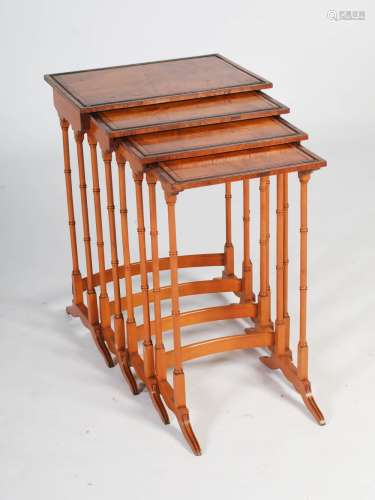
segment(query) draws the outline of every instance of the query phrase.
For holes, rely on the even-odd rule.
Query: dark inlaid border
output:
[[[327,165],[327,161],[296,142],[291,144],[280,145],[247,151],[248,154],[254,153],[258,153],[275,149],[281,146],[292,148],[296,148],[310,158],[305,161],[294,162],[277,167],[274,166],[262,171],[252,171],[244,172],[243,170],[232,172],[228,174],[209,176],[202,178],[191,178],[187,180],[179,180],[172,176],[169,172],[168,162],[160,162],[148,167],[155,171],[161,181],[168,183],[171,187],[175,186],[179,189],[190,189],[196,187],[201,187],[208,184],[218,184],[226,182],[227,179],[241,180],[247,178],[257,178],[269,175],[276,175],[279,170],[283,169],[288,170],[288,173],[295,172],[301,170],[317,170]],[[210,158],[215,159],[229,156],[222,152],[221,154],[211,155]],[[246,153],[246,150],[237,153]]]
[[[121,142],[126,149],[130,150],[137,156],[140,161],[147,163],[155,162],[164,160],[184,159],[189,157],[204,156],[224,152],[230,152],[248,149],[267,147],[295,142],[308,139],[308,134],[304,132],[280,117],[270,117],[270,119],[279,123],[289,130],[293,132],[287,135],[275,135],[270,137],[266,137],[261,139],[234,141],[206,146],[197,146],[170,151],[165,151],[162,153],[147,153],[141,145],[133,141],[132,135]],[[219,126],[222,124],[216,124]]]
[[[256,74],[248,70],[219,54],[208,54],[204,55],[147,62],[126,65],[122,65],[59,73],[49,74],[44,75],[45,81],[62,92],[67,98],[80,108],[81,113],[102,111],[124,107],[132,107],[140,105],[154,104],[166,102],[166,98],[171,97],[173,101],[186,100],[190,98],[194,98],[234,93],[250,90],[258,90],[272,87],[272,83]],[[143,98],[138,98],[112,102],[110,103],[98,103],[94,105],[85,105],[55,78],[62,75],[83,73],[113,69],[154,64],[177,61],[197,59],[198,58],[216,57],[222,60],[226,63],[258,80],[258,83],[230,85],[223,87],[217,87],[210,89],[197,90],[184,93],[168,94]]]
[[[275,107],[260,109],[253,111],[243,111],[231,113],[206,115],[208,116],[160,122],[146,125],[140,125],[132,127],[115,128],[111,124],[110,120],[106,120],[100,113],[95,113],[93,117],[99,127],[103,129],[113,138],[118,138],[133,135],[158,132],[206,125],[213,125],[217,123],[222,123],[240,121],[252,119],[269,117],[289,113],[290,109],[279,101],[260,91],[253,91],[263,99],[271,104]],[[172,103],[164,103],[168,105]],[[208,100],[210,97],[206,97]]]

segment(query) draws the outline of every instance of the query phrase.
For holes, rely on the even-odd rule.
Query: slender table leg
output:
[[[93,271],[91,247],[91,243],[89,219],[87,199],[87,189],[84,160],[83,147],[84,132],[76,132],[75,137],[77,152],[79,179],[79,183],[81,203],[83,230],[86,266],[87,278],[87,291],[88,313],[88,317],[91,324],[97,325],[99,320],[97,302],[95,289],[93,285]]]
[[[259,242],[260,246],[260,290],[258,300],[258,313],[257,326],[262,330],[272,331],[272,324],[270,314],[270,303],[268,291],[268,254],[267,256],[268,248],[268,237],[267,233],[268,215],[267,178],[261,176],[259,185],[260,195],[260,238]]]
[[[252,268],[252,264],[250,258],[250,188],[250,181],[246,178],[243,182],[243,256],[242,277],[242,281],[241,302],[251,302],[253,298]]]
[[[226,224],[226,241],[224,249],[225,261],[225,265],[223,275],[226,279],[234,276],[234,250],[232,240],[232,229],[231,224],[232,224],[231,201],[232,197],[231,190],[231,183],[227,182],[225,185],[225,202]]]
[[[121,308],[121,303],[120,288],[118,266],[117,245],[116,238],[115,211],[113,192],[111,164],[112,156],[112,152],[103,152],[103,158],[105,165],[105,171],[107,198],[107,205],[109,224],[111,247],[111,258],[115,308],[114,324],[115,338],[115,346],[117,358],[122,372],[133,394],[138,394],[138,389],[137,384],[130,368],[127,349],[125,343],[124,321]]]
[[[298,347],[298,357],[297,368],[292,362],[288,347],[284,319],[284,300],[285,296],[284,285],[284,240],[285,236],[284,219],[285,187],[283,174],[278,174],[277,187],[277,312],[275,349],[270,357],[260,357],[261,361],[268,367],[272,369],[281,369],[284,375],[294,386],[301,396],[307,408],[321,426],[325,424],[324,418],[312,395],[310,383],[308,379],[308,348],[306,338],[306,312],[307,290],[307,186],[310,176],[310,172],[303,172],[299,174],[301,190],[300,200],[301,234],[300,273],[300,337]]]
[[[170,269],[172,294],[172,310],[173,332],[174,358],[173,385],[173,391],[174,403],[176,407],[176,415],[181,429],[194,454],[199,456],[201,453],[200,446],[191,426],[190,421],[188,408],[186,406],[185,379],[182,363],[180,321],[179,300],[178,277],[178,261],[177,246],[175,209],[176,199],[175,195],[165,195],[168,211]]]
[[[60,123],[62,131],[64,160],[64,167],[66,190],[69,226],[71,243],[72,263],[73,268],[72,273],[72,281],[73,303],[77,305],[83,304],[83,293],[82,278],[79,266],[77,246],[77,241],[75,225],[74,204],[73,199],[71,175],[69,144],[69,138],[68,134],[69,124],[67,120],[61,118]]]
[[[307,330],[307,234],[308,230],[307,221],[307,185],[310,178],[310,173],[303,172],[299,174],[301,192],[300,193],[300,249],[300,332],[298,348],[297,375],[306,388],[306,392],[303,397],[307,407],[321,425],[325,423],[324,417],[316,403],[312,395],[310,383],[308,379],[308,348],[306,332]]]
[[[83,145],[84,133],[80,131],[75,131],[75,137],[77,152],[81,206],[85,254],[87,278],[87,299],[88,321],[94,341],[98,349],[104,358],[106,363],[109,367],[113,366],[112,358],[105,344],[102,334],[102,330],[99,323],[98,307],[96,293],[93,283],[93,271],[90,233],[89,216],[87,200],[87,190],[85,169],[83,149]]]
[[[267,239],[266,248],[266,261],[267,283],[267,290],[268,298],[270,306],[270,317],[271,315],[271,291],[270,287],[269,268],[269,248],[270,236],[269,219],[270,221],[269,212],[269,192],[270,180],[268,176],[264,179],[266,179],[266,215],[265,213],[266,221],[266,241]]]
[[[100,290],[99,301],[101,331],[105,338],[111,332],[111,320],[109,300],[107,289],[105,269],[105,259],[103,235],[102,221],[101,204],[100,190],[97,157],[97,141],[89,135],[88,139],[90,150],[91,163],[92,173],[93,191],[95,214],[95,218],[97,242],[97,246],[99,269]],[[112,367],[114,366],[114,362],[106,346],[104,346],[106,351],[106,359],[108,366]]]
[[[122,244],[123,250],[124,268],[126,292],[127,315],[126,326],[126,332],[128,348],[130,355],[136,353],[138,354],[138,346],[136,328],[136,323],[134,314],[133,297],[133,292],[131,268],[130,245],[129,239],[128,216],[126,189],[125,164],[126,160],[117,153],[116,156],[118,166],[119,184],[120,211],[121,223]]]
[[[283,285],[284,289],[283,306],[283,314],[285,329],[285,337],[286,349],[291,358],[292,354],[290,348],[290,319],[288,311],[288,268],[289,264],[288,245],[288,211],[289,207],[288,198],[288,174],[283,174],[284,182],[284,201],[283,205],[284,213],[284,221],[283,244]]]
[[[169,418],[167,412],[161,399],[158,385],[155,374],[154,361],[154,353],[151,335],[148,289],[147,266],[147,262],[145,238],[145,232],[143,206],[143,194],[142,189],[143,177],[143,173],[133,175],[135,183],[137,208],[138,232],[140,263],[141,287],[143,299],[143,326],[145,335],[143,345],[145,382],[152,401],[164,424],[169,424]]]
[[[275,350],[277,355],[281,356],[285,354],[286,346],[284,315],[284,254],[283,256],[284,245],[284,178],[282,173],[277,176],[277,208],[276,212],[277,216],[277,221],[276,240],[277,238],[276,257],[277,261],[276,268],[277,283],[276,298],[276,313],[275,332],[276,336],[275,345]]]
[[[152,251],[153,287],[154,299],[155,331],[156,342],[155,347],[155,370],[158,380],[163,381],[167,380],[167,369],[165,352],[165,348],[163,342],[161,318],[160,278],[158,242],[157,210],[156,205],[156,179],[151,173],[147,175],[147,180],[149,191],[150,228],[150,232]]]
[[[300,217],[301,221],[300,232],[301,233],[300,240],[300,333],[298,347],[298,356],[297,367],[298,377],[302,380],[307,380],[308,376],[308,347],[306,335],[307,323],[307,240],[307,234],[308,230],[307,221],[307,185],[310,175],[300,175],[301,191],[301,213]]]

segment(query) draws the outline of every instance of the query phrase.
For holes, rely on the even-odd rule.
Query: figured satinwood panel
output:
[[[249,119],[283,114],[289,112],[289,108],[262,92],[256,91],[254,92],[247,92],[176,102],[107,111],[95,114],[94,118],[98,126],[104,129],[112,138],[182,128]]]
[[[56,88],[75,104],[83,113],[150,104],[175,101],[254,90],[273,87],[271,83],[263,78],[241,67],[218,54],[137,64],[56,74],[45,75],[45,80],[52,86]]]
[[[286,121],[278,117],[264,118],[198,127],[162,132],[131,136],[120,142],[126,157],[126,151],[135,155],[143,164],[166,160],[179,159],[259,147],[263,147],[308,139],[307,134],[301,131]]]
[[[318,169],[326,165],[326,161],[310,151],[298,144],[288,144],[226,154],[222,154],[176,161],[161,162],[153,170],[163,183],[167,184],[174,190],[178,190],[225,182],[229,180],[239,180],[245,178],[250,178],[302,170],[313,170]]]

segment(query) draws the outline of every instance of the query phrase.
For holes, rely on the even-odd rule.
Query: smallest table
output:
[[[195,454],[201,454],[200,446],[191,426],[186,402],[183,363],[188,360],[211,354],[238,349],[265,347],[270,350],[270,355],[261,357],[261,361],[271,369],[280,369],[301,396],[306,406],[320,425],[324,424],[324,418],[312,395],[308,374],[308,348],[306,336],[307,266],[307,186],[311,172],[326,165],[325,161],[297,143],[278,146],[164,162],[148,167],[147,177],[150,194],[150,214],[155,312],[155,319],[147,335],[155,334],[156,375],[161,395],[170,409],[175,413],[184,436]],[[178,263],[175,206],[178,194],[186,189],[191,189],[240,180],[243,184],[244,198],[243,227],[244,233],[243,276],[240,303],[198,310],[194,316],[185,321],[179,309],[179,297],[181,289],[178,279]],[[288,173],[298,172],[300,183],[300,325],[297,364],[293,364],[289,341],[288,284]],[[169,239],[172,304],[172,318],[161,318],[158,244],[157,209],[155,185],[158,180],[162,185],[168,210]],[[180,330],[183,325],[237,317],[252,317],[255,326],[237,334],[204,341],[182,346]],[[249,182],[255,178],[259,178],[260,202],[259,208],[260,226],[260,274],[259,293],[256,299],[252,291],[252,268],[249,245]],[[271,320],[269,266],[269,192],[270,176],[275,177],[277,185],[276,264],[276,315],[275,322]],[[173,330],[173,350],[166,351],[163,342],[163,331]],[[167,381],[167,368],[173,368],[173,384]],[[140,264],[146,274],[146,262]],[[128,338],[128,346],[135,343]]]

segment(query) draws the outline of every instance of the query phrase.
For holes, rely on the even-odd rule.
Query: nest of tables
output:
[[[289,112],[289,108],[262,92],[272,83],[219,55],[213,55],[48,75],[44,78],[53,88],[54,104],[59,115],[62,132],[69,229],[72,255],[72,304],[67,309],[71,315],[79,317],[92,334],[93,339],[107,366],[112,367],[118,364],[133,394],[145,387],[162,421],[169,424],[168,407],[175,415],[186,439],[195,455],[201,454],[201,448],[192,428],[186,399],[184,363],[192,359],[236,349],[266,348],[269,354],[260,358],[267,367],[280,370],[293,385],[318,423],[324,425],[324,418],[313,397],[308,376],[307,309],[307,187],[312,172],[326,166],[325,161],[300,144],[309,136],[280,116]],[[215,184],[224,184],[225,219],[224,223],[226,238],[223,251],[211,254],[178,255],[176,203],[181,192],[188,189],[206,188]],[[300,182],[300,288],[298,360],[294,364],[290,344],[290,320],[288,310],[288,176],[297,172]],[[235,318],[251,318],[254,326],[236,334],[182,345],[181,330],[186,326]],[[233,182],[241,182],[243,187],[243,262],[241,276],[235,276],[231,202]],[[179,299],[183,296],[233,291],[234,303],[180,313]],[[259,216],[259,262],[254,262],[250,237],[250,182],[259,182],[259,210],[252,217]],[[169,255],[159,257],[157,182],[162,186],[168,215]],[[179,268],[222,266],[222,275],[215,279],[180,283],[178,276]],[[73,129],[77,156],[77,167],[82,235],[77,235],[76,213],[69,144],[69,127]],[[269,243],[272,229],[276,237],[276,317],[271,317],[270,259]],[[130,226],[128,215],[126,173],[127,166],[132,170],[136,200],[137,229]],[[270,182],[274,177],[276,185],[276,228],[270,228]],[[148,188],[149,232],[151,244],[151,259],[147,255],[145,218],[144,179]],[[138,232],[139,262],[133,262],[129,233]],[[86,170],[83,143],[86,136],[89,144],[91,169]],[[170,285],[161,287],[159,273],[170,269]],[[172,315],[162,316],[161,302],[171,300]],[[99,144],[104,167],[105,187],[100,182],[102,165],[98,160],[97,149]],[[106,236],[103,226],[103,190],[109,230]],[[163,340],[169,331],[173,337],[173,348],[167,351]],[[137,324],[134,309],[142,305],[143,323]],[[94,211],[90,213],[87,184],[89,175]],[[140,276],[141,291],[133,291],[133,276]],[[254,286],[253,265],[259,266],[259,284]],[[93,260],[92,227],[95,231],[97,258]],[[84,250],[84,264],[79,259],[80,244]],[[168,370],[173,370],[173,380],[168,382]],[[115,156],[117,175],[112,171]],[[149,274],[152,274],[152,289],[149,288]],[[118,211],[114,205],[118,197]]]

